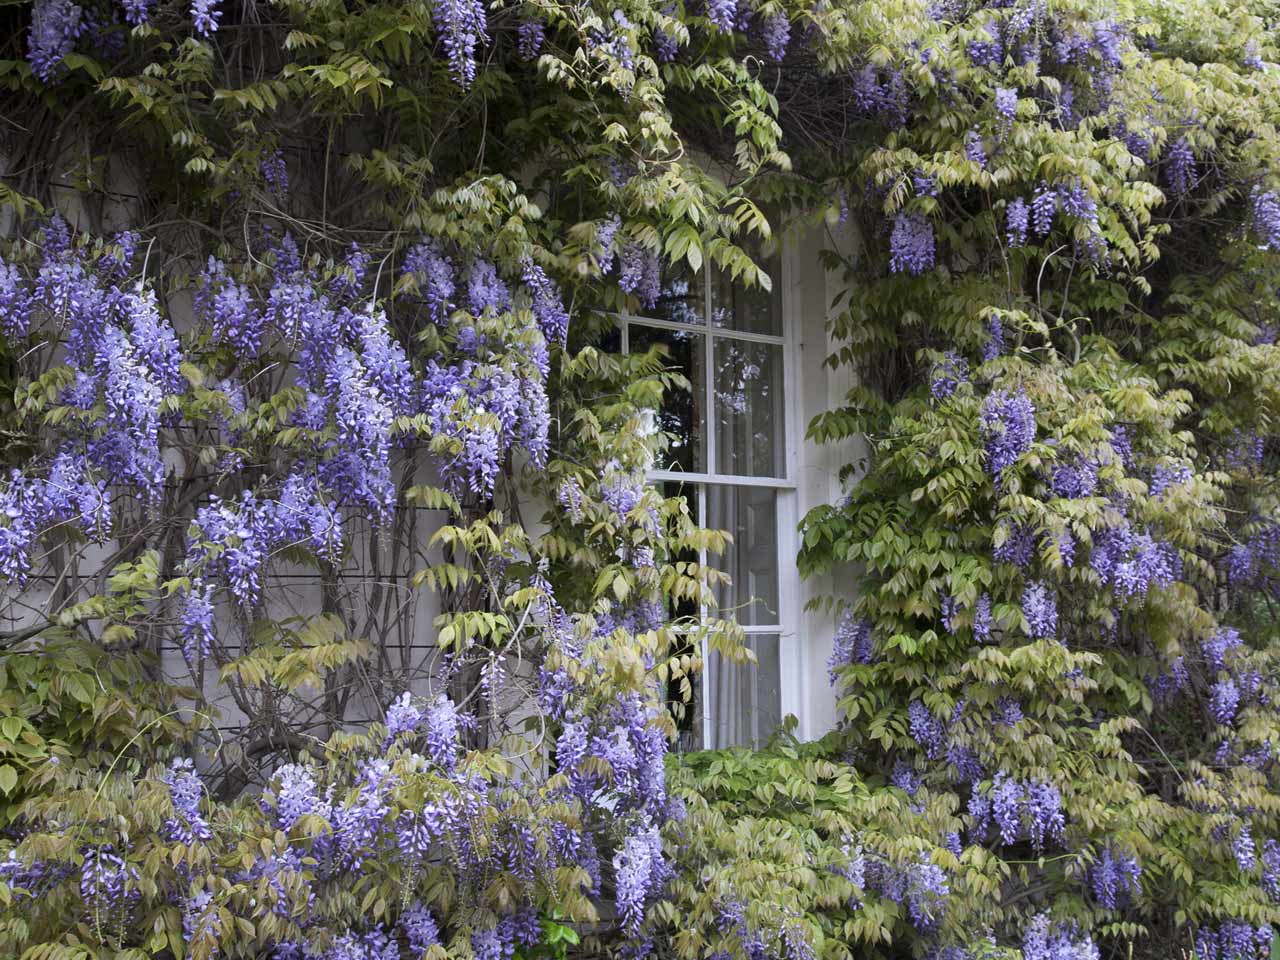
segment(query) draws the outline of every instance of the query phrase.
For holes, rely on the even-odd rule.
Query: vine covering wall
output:
[[[1270,957],[1280,901],[1280,806],[1277,802],[1275,426],[1280,390],[1276,266],[1280,249],[1275,14],[1268,4],[793,2],[622,3],[92,3],[43,0],[6,9],[1,196],[10,224],[0,274],[6,477],[1,485],[0,938],[19,956],[363,957],[440,956],[920,957],[1085,960],[1102,956]],[[610,311],[653,303],[671,266],[723,270],[741,284],[772,283],[748,254],[797,219],[858,234],[857,255],[826,262],[848,280],[830,332],[860,385],[809,428],[819,442],[865,435],[871,456],[848,467],[848,497],[805,518],[800,569],[855,588],[856,602],[826,604],[839,626],[829,669],[846,720],[822,742],[674,758],[667,747],[700,665],[700,646],[742,656],[733,620],[696,619],[719,575],[691,559],[725,544],[643,480],[663,442],[651,411],[684,385],[660,354],[609,354]],[[235,703],[234,723],[213,714],[214,694]],[[289,577],[302,573],[315,592],[291,595]]]

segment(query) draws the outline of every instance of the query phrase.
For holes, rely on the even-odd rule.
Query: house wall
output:
[[[800,441],[796,450],[797,507],[799,519],[815,507],[836,502],[844,495],[838,475],[842,466],[855,462],[865,454],[861,441],[849,441],[837,444],[818,444],[804,436],[812,418],[842,404],[854,381],[849,368],[832,369],[824,362],[834,349],[826,324],[844,285],[841,277],[824,269],[819,252],[828,247],[851,255],[856,243],[847,229],[807,226],[784,239],[790,265],[788,319],[796,328],[795,355],[796,382],[794,404],[798,421],[792,428]],[[818,738],[835,727],[836,719],[835,697],[828,680],[827,666],[834,635],[834,617],[826,608],[806,609],[810,602],[831,595],[851,599],[854,585],[825,576],[799,581],[798,647],[803,665],[796,712],[800,735],[806,739]]]

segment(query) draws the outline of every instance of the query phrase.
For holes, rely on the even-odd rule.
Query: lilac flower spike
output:
[[[432,6],[432,16],[445,48],[451,75],[456,83],[465,89],[471,86],[475,79],[477,68],[475,57],[476,47],[486,44],[487,14],[483,0],[440,0]]]
[[[927,218],[919,214],[901,213],[895,219],[890,239],[890,270],[896,273],[923,274],[934,267],[935,257],[935,243],[933,225]]]
[[[988,469],[992,476],[999,479],[1005,470],[1014,464],[1020,456],[1031,448],[1035,437],[1035,409],[1022,389],[1015,393],[997,389],[984,400],[981,411],[981,427],[985,440],[988,462]]]

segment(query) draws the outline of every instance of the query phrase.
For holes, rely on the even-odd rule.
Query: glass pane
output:
[[[658,485],[658,489],[664,498],[684,497],[693,524],[701,524],[699,500],[699,487],[695,484],[667,482]],[[700,604],[695,600],[682,598],[669,602],[669,613],[673,620],[699,621],[701,617]],[[699,552],[686,547],[675,553],[671,558],[671,562],[701,563]]]
[[[705,325],[706,292],[704,286],[704,274],[691,272],[686,262],[682,261],[674,265],[663,263],[659,298],[653,308],[640,308],[644,316],[676,322],[698,325]]]
[[[676,370],[690,380],[692,390],[673,388],[666,392],[659,415],[660,429],[672,436],[671,442],[661,454],[655,465],[657,469],[706,472],[706,457],[704,443],[706,428],[705,393],[705,336],[697,333],[651,327],[633,323],[629,327],[629,352],[642,353],[655,344],[665,344],[669,352],[668,367]]]
[[[741,279],[735,282],[727,272],[718,272],[713,278],[711,296],[711,313],[713,326],[739,331],[782,336],[780,257],[776,255],[756,260],[772,280],[772,290],[766,291],[759,285],[748,287]]]
[[[756,652],[757,664],[736,664],[725,660],[713,651],[708,660],[704,675],[711,742],[706,746],[712,750],[741,745],[761,746],[779,725],[781,717],[779,636],[774,634],[761,634],[748,637],[748,645]]]
[[[729,475],[768,477],[785,477],[783,398],[783,347],[777,344],[758,343],[718,337],[714,341],[714,396],[716,424],[716,472]]]
[[[720,616],[734,616],[742,625],[774,625],[780,623],[778,597],[779,568],[776,491],[770,488],[709,485],[706,489],[707,528],[729,531],[734,540],[719,557],[708,555],[708,563],[728,574],[732,582],[715,588]]]

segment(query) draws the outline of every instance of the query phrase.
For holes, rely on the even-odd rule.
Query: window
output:
[[[734,541],[724,555],[698,558],[722,568],[733,580],[716,594],[721,611],[732,610],[745,630],[758,665],[737,665],[703,650],[705,666],[681,746],[687,750],[759,743],[768,737],[786,713],[796,712],[800,667],[794,625],[798,586],[794,558],[795,502],[791,430],[785,400],[790,390],[790,343],[783,322],[781,257],[765,265],[774,282],[773,292],[746,288],[722,274],[674,272],[664,277],[660,300],[645,316],[622,316],[623,350],[642,351],[659,342],[668,348],[671,363],[692,383],[692,391],[672,392],[659,414],[661,429],[675,438],[650,478],[670,495],[683,492],[700,524],[732,533]]]

